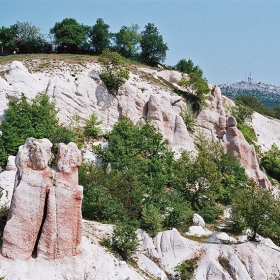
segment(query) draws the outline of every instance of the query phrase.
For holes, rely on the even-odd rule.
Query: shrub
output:
[[[190,105],[188,104],[187,104],[183,105],[183,106],[180,114],[183,119],[184,123],[186,124],[187,128],[190,132],[194,132],[194,128],[196,123],[193,113],[193,111]]]
[[[163,217],[160,212],[160,210],[153,205],[151,204],[147,204],[149,205],[145,205],[142,211],[142,225],[145,230],[153,237],[160,231],[162,230],[163,221]]]
[[[194,272],[197,266],[197,264],[198,258],[192,258],[194,259],[187,260],[180,264],[175,267],[174,271],[177,272],[178,279],[183,280],[194,280]]]
[[[85,136],[89,137],[96,138],[100,135],[102,131],[101,130],[98,126],[103,123],[101,122],[103,121],[98,121],[98,119],[96,115],[94,114],[92,114],[89,119],[85,121],[85,123],[84,132]]]
[[[103,70],[101,74],[101,78],[104,83],[109,90],[114,90],[118,92],[119,87],[126,82],[129,78],[129,70],[128,66],[124,63],[122,62],[121,57],[118,53],[114,52],[111,52],[111,51],[107,49],[102,52],[102,55],[100,55],[98,60],[101,64],[103,66]]]
[[[249,144],[254,144],[254,141],[257,141],[257,139],[253,128],[249,125],[244,123],[242,124],[243,123],[239,123],[238,122],[237,127],[242,133],[244,137]]]
[[[265,169],[269,175],[279,181],[280,181],[280,151],[278,147],[274,144],[273,144],[270,150],[264,153],[264,154],[261,160],[261,164]]]
[[[139,243],[136,232],[136,228],[134,224],[123,223],[125,224],[117,225],[115,228],[112,237],[112,248],[113,248],[115,252],[119,253],[121,257],[125,260],[127,260],[135,251],[136,253]]]
[[[120,220],[124,218],[126,213],[122,205],[118,202],[116,198],[112,196],[109,192],[104,186],[93,183],[92,184],[84,186],[84,198],[82,204],[82,209],[83,217],[92,220],[94,220],[105,223],[115,223]]]
[[[0,137],[0,151],[1,159],[0,159],[2,166],[5,164],[7,155],[16,155],[19,146],[24,144],[25,140],[29,137],[39,138],[37,139],[46,138],[52,139],[56,137],[58,127],[58,120],[56,116],[57,112],[54,103],[50,102],[49,97],[43,93],[39,93],[34,99],[29,102],[23,93],[20,100],[10,100],[4,119],[0,125],[0,129],[2,133]]]

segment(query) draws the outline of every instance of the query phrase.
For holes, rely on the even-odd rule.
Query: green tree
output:
[[[276,203],[271,191],[267,190],[263,188],[251,178],[247,182],[247,187],[235,193],[235,197],[233,201],[233,216],[243,219],[244,226],[252,230],[251,240],[256,240],[256,236],[257,232],[261,230],[267,226],[273,219],[272,213],[273,214]]]
[[[50,52],[51,50],[51,46],[46,40],[44,35],[40,32],[40,28],[36,27],[36,26],[29,22],[21,22],[17,21],[16,26],[17,33],[15,37],[14,36],[14,41],[16,44],[17,49],[18,48],[20,53],[31,53]]]
[[[141,51],[140,58],[146,63],[150,65],[154,65],[158,62],[164,62],[166,57],[166,52],[168,49],[168,47],[166,43],[164,43],[163,38],[160,34],[157,27],[152,23],[148,23],[145,27],[145,30],[141,32],[141,44],[140,42]]]
[[[119,182],[117,187],[114,191],[119,197],[122,203],[125,204],[131,215],[138,218],[141,214],[141,205],[148,203],[157,203],[160,209],[160,202],[161,195],[168,183],[172,168],[173,158],[173,154],[162,140],[162,135],[156,131],[156,129],[148,123],[141,127],[136,126],[129,119],[123,119],[115,125],[112,131],[108,136],[109,143],[107,148],[97,150],[97,154],[102,158],[104,164],[110,163],[111,169],[109,176],[113,176],[112,179]]]
[[[129,79],[129,70],[128,66],[124,63],[122,62],[121,57],[117,52],[113,52],[107,49],[103,51],[102,55],[100,55],[98,60],[101,64],[103,67],[101,78],[102,80],[109,90],[115,90],[117,93],[120,86],[125,83],[125,81]]]
[[[109,31],[109,25],[104,23],[103,19],[99,18],[98,18],[90,33],[90,37],[92,45],[96,53],[101,54],[105,49],[109,48],[110,44],[111,33]]]
[[[60,125],[58,125],[58,120],[56,116],[57,111],[56,111],[54,103],[50,102],[49,97],[45,94],[42,93],[37,95],[35,99],[28,101],[23,93],[20,100],[10,100],[4,119],[0,125],[0,129],[2,133],[0,137],[0,150],[2,145],[2,150],[0,154],[5,155],[16,155],[19,146],[24,144],[25,140],[29,137],[39,138],[49,138],[52,142],[54,138],[58,139]],[[6,158],[2,160],[2,164],[6,162]]]
[[[267,114],[268,110],[267,109],[256,97],[249,95],[240,95],[235,99],[236,101],[236,102],[244,104],[244,105],[249,107],[255,111],[261,114]]]
[[[142,225],[145,230],[153,237],[159,232],[162,230],[163,223],[163,219],[161,211],[152,204],[147,204],[149,205],[145,205],[142,211]]]
[[[269,175],[279,181],[280,181],[280,151],[276,144],[271,145],[271,149],[264,153],[262,158],[261,160],[261,164],[265,169]]]
[[[78,46],[82,45],[86,38],[85,31],[83,27],[73,18],[65,18],[60,22],[56,22],[53,28],[50,29],[50,33],[54,35],[55,43],[58,44],[58,51],[61,52],[71,52],[69,53],[75,52],[78,50]]]
[[[190,74],[191,73],[196,73],[200,75],[202,77],[203,75],[203,71],[199,68],[198,64],[197,66],[194,66],[194,64],[192,60],[191,59],[187,60],[186,59],[182,59],[175,65],[175,69],[180,71],[184,73]]]
[[[203,107],[205,98],[206,98],[206,94],[210,91],[206,78],[202,77],[200,73],[192,72],[189,75],[189,80],[184,77],[179,81],[179,85],[183,87],[189,94],[197,96],[196,97],[196,98],[193,102],[193,106],[194,108],[199,110]]]
[[[16,44],[14,41],[14,39],[17,35],[17,26],[15,25],[11,25],[13,26],[7,27],[2,26],[0,29],[0,39],[1,45],[0,43],[1,51],[2,53],[2,46],[3,48],[3,53],[4,53],[8,54],[13,52],[16,48]]]
[[[99,125],[102,124],[102,121],[98,121],[98,119],[96,115],[94,114],[92,114],[89,119],[85,120],[85,125],[84,130],[83,132],[85,136],[91,138],[89,137],[96,138],[100,135],[102,131]]]
[[[115,44],[115,49],[123,56],[129,58],[136,58],[139,42],[140,44],[141,37],[138,32],[139,27],[137,24],[133,24],[129,27],[125,26],[121,27],[120,31],[119,32],[114,34]]]

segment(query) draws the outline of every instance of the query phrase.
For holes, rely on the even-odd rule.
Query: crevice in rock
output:
[[[32,254],[32,257],[35,258],[37,257],[37,249],[38,245],[41,235],[43,227],[44,224],[47,216],[48,204],[49,191],[47,191],[45,199],[44,208],[43,216],[39,231],[37,237]]]

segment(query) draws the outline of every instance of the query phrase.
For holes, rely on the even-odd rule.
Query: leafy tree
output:
[[[90,35],[92,45],[96,53],[101,54],[105,49],[109,48],[110,44],[111,33],[109,31],[109,25],[104,23],[103,19],[99,18],[96,21],[96,23],[92,28]]]
[[[210,91],[209,87],[207,83],[207,79],[203,77],[202,78],[200,73],[191,72],[189,75],[189,80],[184,77],[179,81],[179,85],[183,87],[188,93],[196,96],[197,98],[193,102],[193,106],[194,108],[199,110],[203,107],[205,98],[206,98],[206,94]]]
[[[31,53],[50,52],[51,50],[51,45],[45,40],[45,36],[40,32],[40,28],[36,27],[36,26],[29,22],[20,22],[18,20],[16,24],[15,24],[17,32],[16,36],[14,37],[14,41],[17,47],[21,53]]]
[[[245,104],[244,105],[249,107],[255,111],[261,114],[267,114],[267,109],[256,97],[249,95],[239,95],[235,100],[239,103]]]
[[[135,251],[136,253],[139,243],[136,232],[136,226],[130,223],[124,223],[120,225],[117,225],[114,229],[112,237],[112,246],[114,250],[115,251],[120,254],[121,257],[125,260],[127,260]]]
[[[102,132],[100,128],[98,127],[101,123],[102,125],[102,121],[98,121],[98,119],[96,115],[94,114],[92,114],[89,119],[85,121],[84,134],[87,137],[97,138],[101,133]]]
[[[276,202],[271,192],[263,188],[259,185],[251,178],[248,181],[247,187],[235,193],[235,197],[233,203],[233,215],[243,219],[244,226],[252,230],[251,240],[256,240],[256,236],[257,232],[261,230],[267,226],[273,219],[272,215],[276,204]]]
[[[103,67],[103,72],[102,70],[101,78],[104,83],[107,87],[107,88],[111,90],[115,90],[117,92],[120,86],[125,83],[125,81],[129,79],[129,69],[127,65],[126,64],[122,62],[121,57],[118,53],[114,52],[109,51],[111,50],[106,49],[99,57],[99,61]]]
[[[192,60],[191,59],[187,60],[186,59],[182,59],[175,65],[175,69],[180,71],[184,73],[190,74],[191,73],[196,73],[200,75],[202,78],[203,72],[199,67],[198,65],[196,66],[194,66],[194,64]]]
[[[173,158],[173,154],[162,140],[162,135],[156,131],[154,127],[147,123],[142,127],[135,126],[129,119],[123,119],[115,125],[112,131],[108,136],[109,144],[103,149],[98,149],[97,152],[106,166],[110,162],[111,170],[108,176],[114,181],[118,183],[114,189],[111,186],[111,191],[115,193],[119,198],[121,202],[129,211],[131,216],[136,217],[141,217],[141,204],[158,203],[158,207],[161,207],[160,197],[164,189],[168,183],[171,172]]]
[[[123,56],[129,58],[136,58],[137,54],[138,45],[139,45],[141,38],[141,37],[138,33],[139,26],[137,24],[133,24],[129,27],[125,26],[121,27],[120,31],[119,32],[114,34],[115,42],[115,49]]]
[[[279,181],[280,181],[280,151],[276,144],[273,144],[270,150],[264,153],[264,154],[261,160],[261,164],[265,169],[269,175]]]
[[[65,18],[60,22],[56,22],[53,28],[50,29],[50,33],[54,35],[55,41],[58,46],[59,46],[58,51],[67,52],[76,52],[78,48],[79,45],[83,44],[86,38],[84,28],[73,18]]]
[[[0,126],[2,133],[0,137],[0,146],[2,146],[2,150],[0,154],[5,157],[8,155],[16,155],[19,146],[24,144],[25,140],[29,137],[39,138],[49,138],[52,142],[55,139],[60,140],[58,135],[61,135],[60,130],[61,126],[58,125],[58,121],[56,114],[55,104],[50,102],[49,98],[46,94],[40,93],[30,103],[23,93],[20,100],[12,100],[9,102],[5,117]],[[2,158],[0,163],[6,162],[6,158]],[[65,137],[64,135],[60,137]]]
[[[145,30],[141,32],[141,40],[140,44],[141,48],[141,53],[140,55],[143,61],[148,64],[152,65],[157,63],[158,62],[164,62],[166,57],[166,52],[168,48],[167,44],[163,42],[163,38],[160,34],[157,27],[156,28],[154,24],[150,23],[149,23],[145,26]]]
[[[13,26],[7,27],[2,26],[0,29],[0,35],[1,49],[3,46],[3,53],[12,53],[16,48],[16,44],[14,41],[14,39],[17,35],[17,26],[15,25],[11,25]]]
[[[160,210],[157,208],[152,204],[147,204],[149,205],[145,205],[142,211],[142,225],[144,229],[146,229],[149,234],[153,237],[159,232],[162,230],[163,222],[163,218]]]

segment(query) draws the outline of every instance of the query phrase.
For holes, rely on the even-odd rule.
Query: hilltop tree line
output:
[[[0,39],[1,45],[5,54],[9,54],[15,51],[18,53],[48,53],[52,51],[52,46],[55,46],[57,52],[62,53],[86,53],[101,54],[106,48],[117,52],[124,57],[132,59],[140,60],[145,63],[149,64],[153,64],[157,62],[164,62],[168,47],[158,29],[153,23],[149,23],[145,26],[143,31],[139,31],[140,28],[136,23],[129,26],[122,26],[118,33],[113,33],[109,31],[110,26],[105,23],[103,19],[98,18],[93,26],[84,25],[79,23],[73,18],[65,18],[60,22],[56,22],[54,26],[50,29],[50,33],[47,37],[41,33],[40,29],[31,23],[27,22],[17,22],[9,27],[2,26],[0,29]]]

